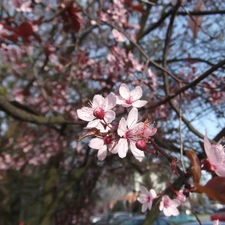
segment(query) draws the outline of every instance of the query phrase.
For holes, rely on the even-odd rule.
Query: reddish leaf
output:
[[[210,180],[209,180],[205,186],[203,186],[197,183],[195,183],[195,186],[198,192],[203,193],[204,193],[209,197],[215,200],[216,200],[222,204],[225,204],[225,177],[214,177]]]
[[[200,162],[194,150],[190,149],[191,150],[186,151],[186,155],[188,158],[191,164],[191,170],[193,178],[193,181],[197,183],[199,183],[201,176],[201,167]]]
[[[139,13],[144,13],[145,12],[142,6],[143,5],[137,4],[131,4],[130,7],[136,11],[141,12]]]
[[[33,35],[34,31],[32,26],[29,22],[25,21],[19,25],[16,29],[16,33],[21,37],[26,39],[32,35]]]
[[[65,22],[64,26],[64,30],[67,31],[70,29],[75,30],[77,33],[80,30],[81,26],[81,19],[79,15],[78,16],[78,12],[80,12],[80,10],[74,6],[73,6],[72,2],[62,14],[62,17]]]
[[[188,22],[189,26],[192,31],[195,38],[196,38],[201,26],[203,20],[203,16],[191,16],[193,17],[189,17],[189,21]],[[204,7],[204,3],[203,0],[198,0],[196,3],[194,10],[194,12],[198,12],[203,10],[205,6]]]

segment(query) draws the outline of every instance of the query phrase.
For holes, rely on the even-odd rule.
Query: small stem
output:
[[[173,159],[173,157],[168,154],[156,144],[154,140],[153,140],[151,137],[150,142],[156,150],[157,151],[162,155],[171,163],[172,163]],[[186,182],[186,180],[184,171],[182,171],[177,165],[176,168],[177,171],[183,179],[184,181],[185,184]]]

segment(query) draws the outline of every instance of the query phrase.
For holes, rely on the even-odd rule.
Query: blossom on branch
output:
[[[117,104],[122,105],[124,107],[128,107],[132,106],[138,108],[142,107],[147,104],[147,101],[143,100],[139,100],[142,96],[142,88],[140,86],[134,87],[136,88],[131,91],[130,91],[126,84],[122,83],[119,89],[120,96],[117,99]]]
[[[211,144],[208,139],[207,135],[207,131],[204,137],[204,147],[206,154],[208,158],[208,162],[210,167],[210,170],[214,171],[217,175],[221,177],[225,177],[225,150],[219,141],[217,144]]]
[[[105,159],[107,155],[107,150],[108,146],[109,146],[113,147],[115,142],[113,140],[110,136],[106,135],[108,136],[106,136],[102,138],[98,137],[91,139],[89,143],[89,147],[94,148],[92,149],[97,149],[98,151],[98,155],[97,155],[99,160],[101,161]],[[114,148],[114,150],[110,151],[113,153],[116,153]]]
[[[169,199],[171,198],[167,195],[163,196],[159,207],[160,211],[163,211],[164,215],[168,217],[171,216],[176,216],[180,213],[179,212],[177,208],[180,204],[181,202],[177,199]]]
[[[98,128],[102,127],[102,126],[101,122],[105,124],[111,123],[115,118],[116,113],[112,110],[111,110],[116,104],[116,96],[112,93],[111,93],[105,98],[100,95],[95,95],[92,102],[91,107],[81,107],[83,108],[77,110],[77,114],[80,119],[86,121],[88,121],[87,128],[91,128],[95,127]]]
[[[142,161],[144,157],[144,152],[140,150],[136,147],[136,143],[139,139],[139,135],[141,134],[143,126],[143,123],[137,123],[138,119],[138,112],[137,108],[132,108],[128,115],[127,119],[126,121],[124,117],[120,120],[117,132],[120,137],[121,137],[118,142],[118,143],[115,148],[115,149],[118,153],[119,157],[122,158],[126,157],[128,149],[128,143],[132,153],[137,160]]]
[[[141,191],[140,195],[137,199],[142,205],[142,210],[140,211],[144,212],[148,209],[151,210],[153,201],[157,196],[157,195],[154,189],[152,189],[148,191],[145,187],[141,187],[140,190]]]

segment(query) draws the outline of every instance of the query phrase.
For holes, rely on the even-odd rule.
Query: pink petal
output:
[[[117,132],[120,137],[124,136],[127,130],[127,123],[124,117],[122,117],[119,123],[118,127]]]
[[[143,194],[148,195],[149,193],[149,191],[143,186],[141,186],[140,189],[141,194]]]
[[[144,156],[144,152],[138,149],[137,148],[135,144],[135,142],[130,142],[130,148],[132,153],[137,160],[141,162],[143,159],[145,155]]]
[[[115,118],[116,117],[116,113],[114,111],[110,110],[109,110],[107,111],[106,112],[104,118],[105,119],[107,123],[111,123]]]
[[[132,97],[133,101],[139,100],[142,96],[143,92],[142,94],[142,88],[140,86],[136,86],[138,87],[134,87],[136,88],[134,89],[130,92],[130,96]]]
[[[212,165],[215,165],[222,164],[223,160],[221,152],[221,151],[222,150],[215,145],[211,145],[211,144],[208,139],[207,136],[207,132],[206,135],[204,137],[204,148],[209,160]]]
[[[106,97],[105,101],[106,107],[105,105],[104,109],[109,110],[113,108],[116,104],[117,100],[117,96],[116,98],[115,94],[111,93]]]
[[[112,32],[114,39],[118,42],[125,42],[126,40],[126,38],[122,33],[115,29],[113,29]]]
[[[93,99],[92,106],[92,108],[102,107],[106,104],[103,103],[105,103],[105,99],[100,95],[95,95]]]
[[[105,159],[107,155],[107,146],[105,145],[101,148],[100,148],[97,155],[99,160],[101,161]]]
[[[119,92],[122,98],[123,97],[125,99],[129,99],[130,95],[130,91],[126,84],[124,84],[122,83],[119,89]]]
[[[98,149],[103,148],[101,147],[105,144],[104,143],[103,139],[98,138],[95,138],[91,139],[89,143],[89,147],[94,149]]]
[[[118,151],[117,149],[119,157],[122,158],[126,157],[128,149],[128,143],[126,139],[122,138],[121,138],[118,143],[116,147],[117,147]]]
[[[146,204],[145,202],[142,206],[142,210],[141,208],[142,213],[143,213],[147,210],[148,206],[147,202]]]
[[[138,120],[138,112],[137,108],[131,108],[133,109],[129,112],[127,120],[127,125],[130,130],[137,122]]]
[[[216,170],[215,168],[215,172],[218,176],[222,177],[225,177],[225,163],[220,166],[217,166]]]
[[[138,100],[132,103],[132,105],[133,107],[137,107],[138,108],[142,107],[147,104],[147,101],[143,100]]]
[[[77,112],[78,118],[79,118],[85,121],[91,121],[96,118],[94,117],[93,113],[93,109],[89,107],[82,107],[82,108],[77,110]]]
[[[95,128],[93,127],[98,128],[99,124],[100,124],[100,120],[98,119],[94,119],[96,120],[91,121],[87,124],[87,128]]]

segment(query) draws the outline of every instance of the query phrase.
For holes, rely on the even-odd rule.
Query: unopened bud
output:
[[[93,113],[94,116],[99,119],[103,119],[105,115],[105,113],[103,109],[99,107],[95,109]]]
[[[143,140],[138,140],[136,143],[136,147],[141,150],[146,150],[146,142]]]

